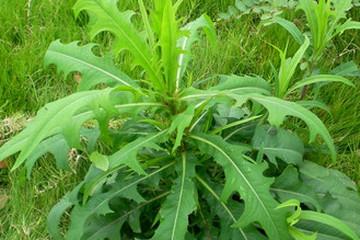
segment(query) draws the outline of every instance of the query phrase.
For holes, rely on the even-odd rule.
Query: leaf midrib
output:
[[[183,197],[184,186],[185,182],[186,170],[186,161],[183,157],[182,171],[181,188],[180,186],[179,200],[177,206],[174,223],[172,231],[171,240],[174,240],[176,229],[176,227],[180,210],[181,204]]]
[[[307,195],[292,191],[288,190],[286,190],[278,188],[270,188],[271,191],[280,192],[287,193],[300,196],[304,198],[306,198],[312,201],[317,201],[317,200],[308,196]]]
[[[229,155],[226,154],[221,148],[209,141],[203,138],[196,136],[192,135],[189,137],[196,139],[197,139],[212,146],[212,147],[216,149],[225,156],[234,167],[246,183],[253,193],[263,209],[267,216],[273,227],[273,229],[276,229],[276,232],[279,237],[279,235],[276,226],[274,223],[274,222],[266,208],[265,205],[261,199],[258,195],[255,190],[251,184],[246,178],[236,164],[232,160]]]
[[[297,117],[301,116],[300,118],[309,126],[314,130],[316,131],[316,135],[319,134],[322,136],[327,143],[330,150],[331,151],[333,150],[331,144],[330,146],[331,140],[331,138],[328,132],[323,130],[324,126],[320,120],[318,119],[316,115],[311,112],[302,113],[295,108],[291,108],[286,105],[279,105],[278,102],[274,101],[270,101],[267,97],[263,96],[261,98],[259,96],[255,97],[250,97],[257,101],[261,103],[261,102],[265,102],[269,104],[273,104],[279,106],[286,109],[290,112],[295,113]],[[316,118],[312,118],[307,115],[309,114],[313,114]],[[320,128],[323,133],[325,134],[321,134],[316,128]],[[317,127],[313,127],[314,122]],[[294,105],[295,103],[290,102]],[[320,123],[322,125],[319,125],[319,121]]]
[[[216,90],[220,92],[209,92],[207,92],[195,94],[185,96],[180,98],[180,100],[190,99],[194,98],[203,97],[210,97],[220,95],[226,95],[230,97],[233,96],[238,97],[243,95],[233,94],[227,94],[226,92],[232,92],[240,90],[256,90],[267,91],[266,89],[259,87],[240,87],[238,88],[233,89],[227,90],[229,89],[221,90]],[[222,93],[221,91],[226,91],[224,92],[226,93]],[[208,91],[212,91],[214,90],[210,90]],[[244,94],[245,95],[249,93]]]
[[[137,51],[142,57],[142,58],[146,63],[149,67],[153,75],[157,78],[159,78],[156,76],[156,72],[153,68],[153,67],[150,62],[147,58],[143,53],[132,40],[133,39],[129,38],[125,31],[123,31],[120,25],[112,18],[110,14],[107,10],[108,9],[102,8],[102,6],[98,3],[96,1],[96,3],[99,7],[101,9],[106,13],[111,21],[116,25],[118,30],[120,30],[120,31],[127,40]],[[161,81],[158,82],[161,84]]]
[[[50,50],[48,50],[48,53],[51,53],[63,56],[63,57],[68,58],[77,62],[84,65],[88,66],[97,70],[100,72],[104,73],[104,74],[109,76],[114,79],[115,79],[120,82],[127,86],[131,86],[130,84],[121,79],[115,75],[105,70],[87,62],[78,58],[73,57],[56,51]]]
[[[133,186],[149,178],[166,169],[170,167],[176,163],[174,162],[172,162],[158,170],[153,172],[148,175],[143,177],[136,181],[118,190],[112,193],[111,192],[111,196],[115,196]],[[109,201],[109,198],[106,198],[106,199],[102,201],[95,207],[93,212],[96,212],[102,205],[108,201]]]
[[[168,129],[166,129],[158,133],[153,136],[149,137],[149,138],[142,141],[126,151],[118,156],[116,156],[116,158],[120,158],[126,155],[130,152],[132,152],[137,148],[142,145],[144,145],[155,138],[158,138],[156,137],[160,136],[168,131]],[[115,152],[114,156],[116,154]]]

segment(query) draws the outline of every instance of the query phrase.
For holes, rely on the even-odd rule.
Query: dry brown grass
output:
[[[29,117],[28,117],[21,113],[18,113],[10,117],[6,117],[5,119],[1,119],[0,122],[0,146],[2,145],[10,139],[15,134],[23,129],[28,121],[30,121]]]

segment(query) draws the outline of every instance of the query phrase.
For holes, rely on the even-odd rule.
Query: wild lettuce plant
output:
[[[259,77],[219,75],[219,83],[208,89],[195,88],[185,73],[191,59],[191,45],[202,38],[197,30],[203,30],[211,43],[215,38],[215,30],[212,22],[206,14],[180,28],[176,13],[182,1],[174,3],[170,0],[154,0],[149,12],[142,0],[138,1],[142,29],[132,23],[133,11],[119,12],[116,0],[78,0],[74,7],[75,15],[85,10],[90,17],[92,38],[102,32],[111,32],[115,38],[112,47],[115,57],[125,51],[133,57],[132,66],[144,70],[140,79],[133,79],[119,69],[109,55],[98,57],[92,51],[95,44],[80,46],[77,41],[66,45],[57,40],[51,44],[45,56],[46,65],[55,64],[65,76],[74,71],[81,73],[82,79],[78,92],[43,107],[23,131],[0,148],[0,160],[19,152],[13,170],[24,164],[30,172],[38,158],[48,152],[54,154],[58,168],[69,169],[67,153],[72,147],[89,155],[91,165],[83,181],[74,189],[65,195],[49,214],[48,221],[49,233],[55,239],[200,239],[320,239],[331,236],[335,239],[359,239],[360,198],[353,183],[343,174],[303,160],[304,148],[303,142],[296,134],[279,127],[288,115],[305,121],[310,131],[310,141],[323,140],[335,161],[336,153],[331,137],[321,120],[302,105],[271,96],[271,88],[267,81]],[[117,120],[121,124],[110,124]]]

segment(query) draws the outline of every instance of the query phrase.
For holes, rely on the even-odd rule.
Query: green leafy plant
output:
[[[279,97],[283,97],[288,86],[289,79],[293,74],[296,67],[302,58],[306,59],[303,69],[308,69],[305,78],[293,86],[289,91],[294,90],[299,87],[304,87],[301,98],[305,95],[308,83],[330,82],[335,81],[342,82],[351,85],[347,80],[341,76],[345,76],[338,69],[330,70],[323,69],[319,64],[320,60],[323,55],[324,51],[332,39],[347,30],[354,29],[360,29],[360,23],[347,18],[345,13],[352,8],[353,4],[351,0],[342,1],[332,0],[321,0],[317,2],[310,0],[300,0],[296,10],[302,10],[305,14],[311,42],[294,23],[278,16],[272,18],[261,23],[262,25],[266,25],[276,23],[282,26],[292,35],[294,39],[301,47],[294,57],[293,61],[289,62],[285,59],[286,55],[286,49],[285,53],[279,50],[281,59],[281,69],[279,74],[276,78],[281,86],[278,93]],[[354,62],[348,62],[338,67],[348,73],[354,72]],[[286,69],[286,78],[281,75],[283,69]],[[331,74],[317,74],[326,72]],[[359,71],[358,70],[355,64],[355,71]],[[346,19],[345,22],[341,20]],[[285,80],[281,80],[283,77]]]
[[[319,74],[305,77],[301,80],[294,83],[292,87],[289,87],[289,85],[305,53],[309,46],[309,40],[306,36],[304,42],[297,51],[292,58],[286,58],[287,49],[285,49],[285,52],[274,46],[273,47],[279,51],[280,59],[281,59],[280,70],[277,72],[273,66],[273,69],[275,77],[275,95],[280,98],[284,98],[287,94],[288,95],[293,91],[299,88],[310,85],[315,83],[334,82],[340,82],[346,84],[350,86],[355,87],[353,83],[347,79],[341,76],[332,74]]]
[[[114,37],[112,48],[115,58],[126,50],[133,58],[132,66],[144,70],[137,81],[118,69],[110,56],[98,57],[93,52],[94,43],[81,46],[76,42],[64,45],[59,40],[51,44],[45,58],[46,65],[56,64],[59,72],[64,72],[64,76],[74,71],[80,73],[82,77],[78,92],[55,102],[45,105],[23,131],[0,148],[0,160],[19,152],[13,170],[24,164],[30,172],[38,158],[48,152],[54,154],[58,168],[69,169],[67,157],[69,149],[75,148],[89,156],[91,165],[83,181],[74,189],[65,195],[49,214],[48,220],[49,234],[56,239],[103,239],[292,239],[304,239],[305,235],[331,236],[359,238],[360,221],[353,210],[360,208],[360,199],[352,182],[343,174],[303,160],[304,144],[298,136],[280,127],[288,115],[304,120],[309,129],[311,143],[321,136],[335,161],[336,153],[330,134],[317,116],[300,104],[272,97],[270,85],[261,77],[217,75],[218,84],[206,90],[192,87],[193,83],[185,74],[191,55],[191,45],[201,38],[198,30],[202,29],[212,43],[215,37],[215,30],[212,22],[206,14],[180,28],[175,14],[182,1],[155,0],[149,12],[142,0],[139,1],[141,27],[132,22],[133,11],[120,12],[117,6],[117,0],[78,0],[74,7],[76,16],[84,9],[90,16],[92,38],[104,31],[111,32]],[[284,205],[291,198],[303,203],[301,214],[290,219],[293,211]],[[347,227],[342,229],[326,222],[326,218]],[[321,225],[306,225],[308,220],[318,220]],[[331,226],[323,229],[322,222]]]

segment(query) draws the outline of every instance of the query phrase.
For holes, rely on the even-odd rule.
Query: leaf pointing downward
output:
[[[65,138],[69,147],[76,147],[81,149],[79,135],[80,137],[80,130],[84,122],[90,119],[97,118],[101,122],[106,122],[105,120],[117,114],[118,112],[114,106],[114,102],[110,96],[112,89],[108,88],[109,89],[80,92],[69,96],[60,100],[48,104],[39,110],[35,119],[28,123],[26,128],[19,134],[1,147],[0,152],[0,160],[19,151],[22,151],[13,167],[14,170],[27,159],[41,142],[47,138],[61,133]]]
[[[277,126],[278,128],[286,116],[292,116],[297,117],[303,120],[307,125],[310,131],[310,142],[315,141],[317,135],[320,135],[324,140],[330,150],[333,161],[337,160],[336,159],[336,151],[330,135],[326,128],[322,122],[317,116],[307,109],[297,103],[285,101],[274,97],[270,97],[258,95],[259,96],[251,96],[251,99],[259,103],[265,107],[269,112],[269,116],[268,121],[273,125]]]
[[[224,189],[221,198],[225,202],[233,192],[238,192],[245,203],[245,210],[241,217],[233,227],[244,227],[253,222],[258,222],[266,232],[270,240],[290,239],[286,224],[286,212],[279,210],[275,210],[278,204],[271,195],[269,189],[273,181],[272,179],[263,177],[263,171],[267,168],[267,163],[257,164],[253,164],[248,162],[242,158],[242,153],[248,149],[244,147],[232,145],[224,141],[221,137],[203,134],[189,136],[194,139],[202,152],[213,156],[215,161],[223,167],[226,178]]]
[[[195,176],[195,167],[194,160],[190,158],[187,158],[186,153],[183,153],[181,166],[182,168],[180,172],[181,174],[174,182],[171,193],[167,198],[160,211],[161,219],[160,225],[151,240],[180,240],[184,239],[187,230],[188,220],[188,215],[194,211],[196,202],[195,196],[196,196],[195,190],[195,186],[191,178]]]

